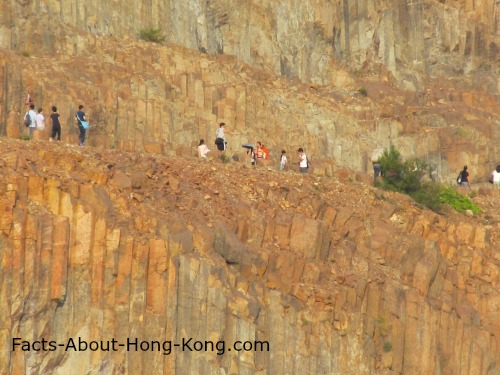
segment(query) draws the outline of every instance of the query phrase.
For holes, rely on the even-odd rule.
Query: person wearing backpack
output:
[[[86,117],[85,112],[83,112],[84,107],[83,105],[79,105],[78,111],[76,112],[75,117],[75,121],[77,122],[80,132],[79,136],[80,146],[84,146],[85,142],[86,130],[82,123],[82,121],[87,121],[85,115]]]
[[[468,167],[466,166],[464,166],[463,170],[462,170],[457,178],[457,183],[458,181],[461,186],[468,186],[470,189],[470,184],[468,179],[469,175],[468,170],[467,172]]]
[[[219,125],[219,127],[216,131],[216,136],[215,143],[220,154],[226,151],[227,147],[227,142],[225,138],[225,134],[236,134],[225,129],[225,123],[221,122]]]
[[[34,104],[30,104],[30,108],[28,112],[26,113],[24,118],[26,126],[29,128],[29,139],[31,140],[33,137],[34,131],[36,130],[37,122],[36,124],[37,119],[37,115],[34,109],[35,105]]]

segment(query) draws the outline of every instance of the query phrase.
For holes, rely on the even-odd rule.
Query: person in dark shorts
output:
[[[57,133],[57,140],[60,141],[61,139],[61,127],[59,119],[60,115],[57,111],[57,107],[53,106],[52,108],[52,112],[53,112],[50,116],[52,123],[52,131],[50,139],[52,142],[55,138]]]
[[[78,125],[80,132],[79,136],[80,146],[84,146],[85,142],[86,130],[83,126],[81,122],[82,121],[87,121],[85,116],[85,112],[83,112],[84,105],[79,105],[79,109],[76,113],[75,115],[75,119]]]
[[[219,125],[219,127],[216,132],[216,136],[215,143],[219,152],[220,153],[225,151],[227,147],[227,143],[225,138],[225,134],[234,134],[229,131],[225,129],[225,123],[221,122]]]

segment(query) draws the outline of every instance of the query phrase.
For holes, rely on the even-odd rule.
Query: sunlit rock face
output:
[[[29,142],[2,138],[0,168],[0,374],[91,374],[114,373],[137,374],[334,374],[441,373],[494,374],[499,354],[498,242],[500,231],[497,196],[484,197],[481,203],[486,216],[478,218],[457,214],[438,215],[418,207],[409,197],[380,191],[353,180],[348,172],[332,178],[246,167],[242,163],[203,162],[191,157],[169,157],[37,141]]]
[[[500,11],[494,1],[409,1],[405,0],[387,1],[370,0],[258,1],[253,0],[181,1],[109,1],[91,0],[83,2],[50,0],[35,2],[5,0],[0,7],[1,47],[22,50],[38,50],[53,51],[59,48],[72,55],[78,47],[78,42],[61,30],[61,24],[71,25],[82,31],[98,35],[135,38],[144,28],[162,28],[168,42],[211,54],[234,55],[241,61],[273,73],[316,83],[331,83],[335,75],[335,61],[344,63],[356,70],[372,62],[382,63],[405,86],[415,88],[421,87],[422,80],[428,76],[468,74],[478,69],[488,69],[495,72],[491,65],[497,62],[500,36]],[[496,77],[491,77],[490,90],[497,90]]]

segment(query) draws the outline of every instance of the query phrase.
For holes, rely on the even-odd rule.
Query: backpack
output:
[[[30,126],[32,121],[31,117],[29,113],[29,110],[25,115],[24,120],[25,126],[28,127]]]
[[[458,185],[461,185],[462,179],[462,172],[460,172],[456,179]]]

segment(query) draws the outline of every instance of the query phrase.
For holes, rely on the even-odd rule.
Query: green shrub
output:
[[[399,151],[392,145],[389,150],[385,150],[379,161],[381,165],[383,181],[380,185],[383,189],[403,193],[409,195],[418,203],[436,212],[442,211],[443,204],[447,204],[457,211],[462,213],[469,209],[475,214],[481,211],[480,207],[473,203],[468,196],[461,194],[452,188],[434,183],[422,183],[422,179],[430,170],[426,163],[419,159],[413,159],[404,161]]]
[[[409,194],[415,201],[424,206],[430,209],[435,212],[440,212],[442,209],[443,203],[440,197],[440,193],[442,189],[441,185],[433,183],[428,183],[421,185],[420,189]]]
[[[165,37],[162,33],[161,29],[148,28],[140,31],[140,39],[152,42],[159,43],[165,41]]]
[[[21,134],[20,139],[25,141],[29,141],[30,139],[29,135],[27,134]]]
[[[399,151],[392,144],[389,150],[385,150],[378,162],[381,164],[383,180],[382,187],[387,190],[401,192],[409,194],[419,191],[421,188],[421,179],[429,171],[429,167],[424,162],[419,159],[415,159],[404,161],[403,160]]]
[[[28,51],[23,51],[22,54],[24,57],[28,58],[30,55]]]
[[[383,346],[384,353],[385,352],[390,352],[392,349],[392,344],[389,342],[385,342]]]
[[[220,160],[221,159],[223,163],[229,163],[231,160],[231,158],[227,155],[224,153],[223,152],[220,156]]]
[[[469,197],[460,193],[454,189],[450,187],[446,187],[441,190],[439,195],[441,202],[449,205],[457,211],[462,213],[467,210],[471,210],[475,214],[481,212],[481,208],[471,201]]]
[[[369,96],[368,95],[367,91],[365,87],[361,87],[356,91],[360,94],[365,97]]]

